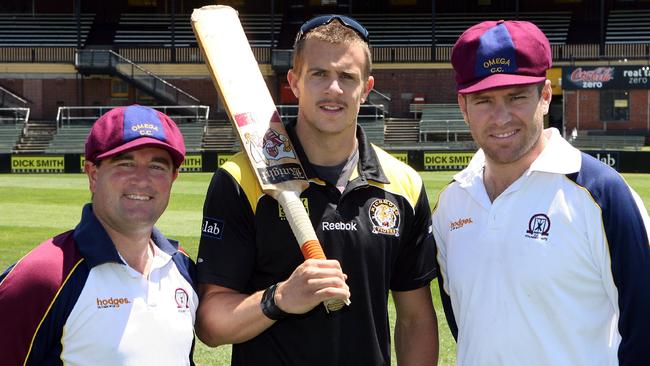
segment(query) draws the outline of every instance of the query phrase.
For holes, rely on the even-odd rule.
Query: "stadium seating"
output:
[[[411,147],[417,145],[419,141],[419,120],[408,118],[385,118],[385,133],[384,146],[389,146]]]
[[[84,153],[85,141],[90,131],[92,125],[88,123],[62,127],[57,129],[57,133],[53,137],[49,145],[45,150],[46,153],[55,153],[59,154],[64,153]]]
[[[82,125],[65,126],[58,129],[45,151],[47,153],[83,153],[86,139],[90,131],[91,125],[87,124],[80,124]],[[203,123],[186,123],[178,125],[184,137],[187,152],[198,152],[202,151],[202,143],[204,126]]]
[[[83,153],[86,138],[95,120],[115,106],[103,106],[99,107],[59,107],[56,132],[45,151],[47,153]],[[202,152],[202,143],[207,115],[210,109],[205,106],[187,105],[189,106],[151,106],[170,116],[177,124],[184,136],[187,152]],[[192,112],[188,115],[183,112]]]
[[[431,46],[431,14],[354,14],[355,19],[359,20],[368,30],[370,35],[370,42],[373,47],[396,47],[419,46]]]
[[[609,14],[607,22],[606,35],[606,43],[610,44],[615,43],[650,43],[650,10],[644,10],[638,9],[636,10],[612,10]]]
[[[586,150],[592,149],[599,150],[606,150],[610,149],[615,150],[630,150],[639,151],[644,146],[645,140],[645,136],[625,135],[601,135],[579,134],[573,138],[570,138],[569,141],[574,147]]]
[[[465,122],[458,106],[454,104],[426,104],[422,107],[420,123],[420,141],[418,145],[420,149],[465,150],[475,150],[476,146],[472,139],[469,128]]]
[[[229,120],[207,120],[205,131],[203,138],[202,149],[208,151],[229,152],[233,152],[239,150],[239,145],[231,124]]]
[[[432,142],[441,141],[450,142],[467,141],[471,140],[471,136],[469,132],[469,128],[465,122],[458,106],[454,104],[430,104],[422,106],[420,125],[420,142]]]
[[[359,119],[359,124],[363,129],[365,133],[368,140],[376,145],[383,146],[385,138],[385,122],[383,118],[381,119],[373,120],[369,120]]]
[[[0,15],[0,47],[18,47],[22,46],[39,47],[77,47],[77,22],[74,14],[43,14],[5,13]],[[81,17],[80,29],[81,45],[85,45],[85,41],[94,19],[94,14],[84,13]]]
[[[114,43],[116,47],[132,47],[137,46],[160,47],[170,47],[172,43],[172,14],[143,14],[123,13],[117,27]],[[268,14],[240,14],[241,23],[252,47],[271,47],[271,25]],[[190,14],[176,14],[175,19],[175,34],[174,43],[176,47],[196,47],[197,43],[191,27]],[[277,45],[282,20],[281,15],[277,15],[276,25],[274,29],[274,40]]]
[[[183,134],[186,150],[188,153],[195,152],[202,152],[202,145],[205,126],[203,122],[195,122],[193,123],[183,123],[178,125],[181,132]]]
[[[29,153],[40,154],[45,152],[45,150],[49,145],[53,135],[56,131],[56,125],[53,121],[49,121],[39,120],[41,121],[29,120],[25,125],[21,136],[15,147],[15,153]]]
[[[501,19],[508,20],[517,19],[531,21],[540,27],[545,33],[552,44],[566,44],[571,18],[571,12],[557,11],[559,12],[536,12],[502,13],[487,14],[481,13],[474,14],[462,13],[437,14],[435,24],[436,45],[441,46],[452,46],[465,29],[487,19],[497,20]],[[397,47],[430,46],[432,39],[432,29],[431,14],[354,14],[355,18],[365,25],[369,32],[371,45],[375,47]]]
[[[11,153],[15,146],[17,141],[20,137],[23,127],[23,123],[4,123],[0,122],[0,153]]]
[[[455,14],[440,14],[436,20],[436,39],[438,45],[453,45],[462,32],[469,27],[486,19],[495,20],[525,20],[535,23],[545,34],[551,44],[565,44],[567,39],[571,18],[571,12],[556,11],[558,12],[522,12],[516,13],[512,12],[489,14],[465,14],[461,13]]]

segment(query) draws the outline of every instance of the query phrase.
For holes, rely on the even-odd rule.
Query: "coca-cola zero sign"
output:
[[[587,89],[617,89],[621,90],[632,89],[650,89],[650,66],[581,66],[579,67],[564,67],[562,71],[562,89],[568,90]]]

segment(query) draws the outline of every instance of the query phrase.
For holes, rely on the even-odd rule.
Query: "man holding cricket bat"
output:
[[[390,365],[391,353],[387,302],[389,289],[393,294],[396,309],[395,346],[400,365],[436,365],[438,351],[437,324],[428,283],[437,275],[427,196],[421,179],[415,171],[370,143],[356,121],[359,109],[373,86],[367,29],[347,16],[327,15],[311,19],[300,28],[294,48],[293,69],[289,71],[288,80],[299,102],[299,116],[285,127],[293,145],[287,145],[281,136],[265,136],[265,156],[270,159],[279,154],[290,154],[286,147],[292,147],[305,168],[310,185],[300,196],[328,259],[304,259],[282,209],[276,200],[262,192],[244,154],[238,154],[215,173],[206,196],[198,261],[201,302],[197,315],[197,335],[210,346],[233,343],[232,365]],[[351,302],[338,311],[328,312],[320,303],[332,299]]]

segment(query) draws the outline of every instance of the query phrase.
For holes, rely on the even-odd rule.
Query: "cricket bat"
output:
[[[240,22],[236,10],[228,6],[218,5],[210,5],[194,10],[191,17],[192,26],[212,78],[221,96],[231,121],[263,192],[278,201],[295,236],[305,259],[326,259],[325,255],[301,199],[300,195],[309,185],[305,172],[290,141]],[[331,299],[323,302],[328,312],[339,310],[350,301]]]

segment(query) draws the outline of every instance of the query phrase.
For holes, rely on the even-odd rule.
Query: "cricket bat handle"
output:
[[[297,192],[293,191],[282,191],[278,197],[278,201],[283,208],[288,222],[300,246],[301,251],[305,259],[327,259],[316,235],[308,215]],[[327,312],[340,310],[345,305],[350,305],[349,299],[344,300],[336,299],[328,299],[323,302]]]

